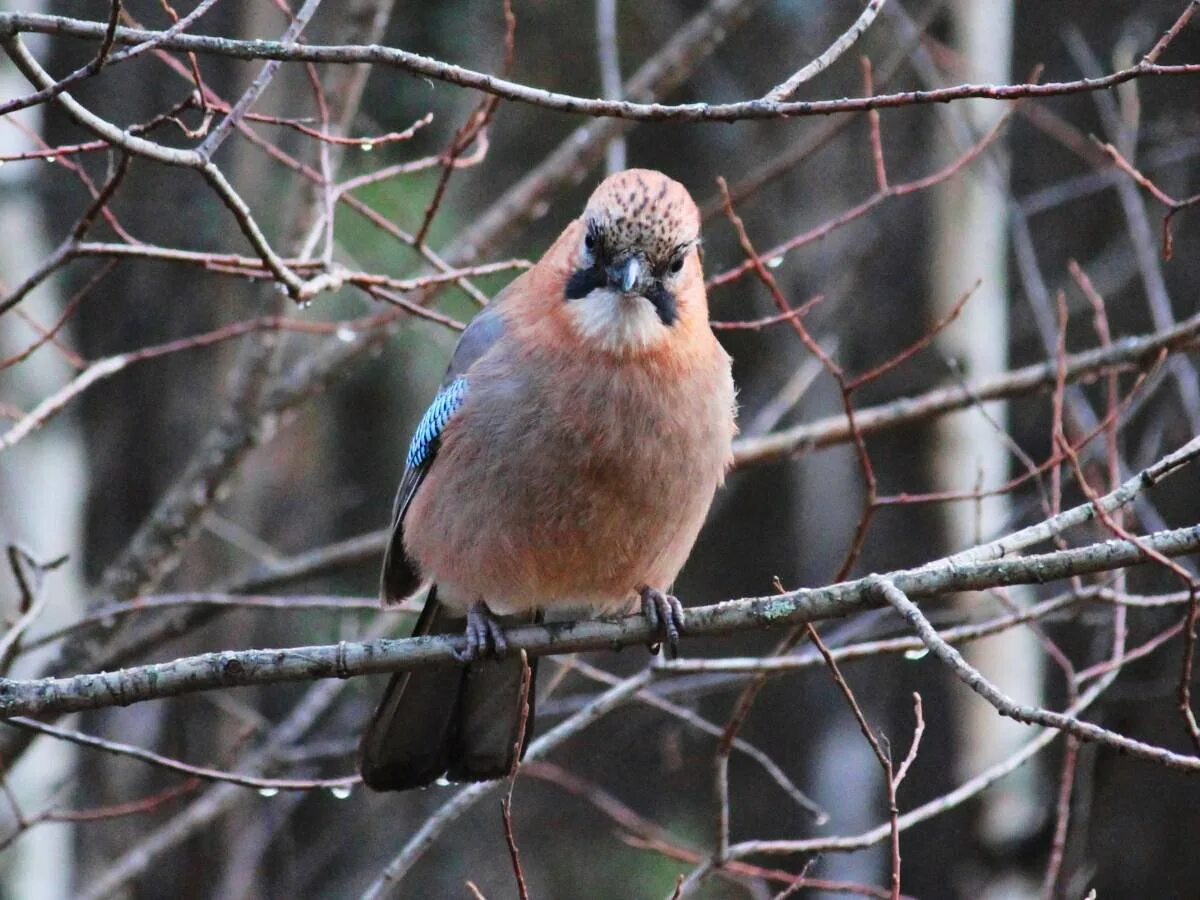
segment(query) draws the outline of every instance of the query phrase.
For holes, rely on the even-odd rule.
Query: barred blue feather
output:
[[[411,441],[406,460],[406,464],[409,469],[417,469],[426,461],[434,450],[442,432],[449,420],[461,405],[466,396],[467,382],[466,377],[457,377],[437,394],[421,420]]]
[[[392,520],[393,534],[386,551],[380,591],[386,601],[397,600],[409,595],[420,586],[422,576],[403,550],[404,515],[436,459],[444,429],[463,403],[467,390],[466,376],[472,365],[489,351],[503,333],[504,323],[498,311],[501,307],[500,296],[473,319],[458,342],[442,386],[418,426],[410,445],[406,459],[406,467],[394,502]]]

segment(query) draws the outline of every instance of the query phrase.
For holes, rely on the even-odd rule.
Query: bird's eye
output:
[[[590,232],[585,235],[584,246],[589,250],[593,250],[595,246],[596,240],[594,235]]]
[[[672,261],[669,267],[670,273],[676,273],[680,272],[684,264],[684,257],[681,256]]]

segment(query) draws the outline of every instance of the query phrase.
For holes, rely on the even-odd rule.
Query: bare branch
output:
[[[1058,729],[1084,740],[1104,744],[1136,757],[1152,761],[1172,769],[1200,773],[1200,757],[1183,755],[1133,739],[1067,714],[1019,704],[1004,694],[966,661],[958,651],[940,639],[932,625],[904,593],[887,579],[876,576],[872,579],[876,589],[910,624],[933,654],[948,666],[965,684],[995,707],[1000,714],[1027,724],[1038,724]]]
[[[166,39],[161,32],[118,28],[114,39],[121,44],[138,44],[156,39],[162,48],[227,56],[240,59],[345,64],[373,63],[489,93],[506,100],[526,103],[566,113],[644,121],[713,122],[791,118],[950,102],[975,98],[1009,101],[1032,97],[1051,97],[1105,90],[1138,78],[1195,76],[1200,73],[1200,64],[1161,65],[1144,61],[1101,77],[1039,84],[966,84],[937,90],[900,92],[863,98],[778,103],[759,99],[720,104],[702,103],[675,105],[592,99],[532,87],[406,51],[379,45],[303,45],[180,34]],[[0,16],[0,33],[34,32],[74,37],[98,38],[105,25],[67,17],[3,12]]]
[[[206,162],[210,161],[213,155],[229,134],[231,130],[248,111],[271,82],[280,64],[278,60],[269,60],[262,68],[254,80],[232,108],[215,126],[197,149],[196,153]],[[279,43],[294,44],[319,6],[322,0],[306,0],[303,6],[292,17],[288,27],[281,38]]]
[[[856,410],[855,421],[860,432],[867,437],[882,430],[925,420],[987,400],[1005,399],[1052,387],[1057,373],[1057,363],[1052,360],[1012,370],[1004,374],[980,379],[967,386],[938,388],[914,397]],[[1164,349],[1174,350],[1195,345],[1200,335],[1200,313],[1169,329],[1141,337],[1119,339],[1111,345],[1067,356],[1065,360],[1065,378],[1068,384],[1108,370],[1151,364]],[[837,415],[758,437],[746,438],[736,442],[734,463],[738,467],[756,465],[810,450],[847,442],[852,437],[845,415]]]
[[[330,779],[302,779],[266,778],[235,773],[204,766],[193,765],[141,748],[120,742],[100,738],[69,729],[62,728],[22,717],[11,717],[3,721],[8,724],[108,753],[138,760],[161,768],[186,774],[203,781],[218,782],[261,790],[302,791],[350,787],[362,781],[358,774]]]
[[[26,681],[0,680],[0,717],[31,716],[107,707],[225,687],[381,673],[456,662],[465,644],[465,637],[440,637],[259,650],[225,651],[110,672]],[[1174,557],[1200,550],[1200,525],[1147,535],[1136,542],[1113,540],[1074,549],[1012,559],[960,562],[955,558],[889,574],[887,580],[908,595],[921,597],[1001,586],[1035,583],[1149,563],[1148,551]],[[725,634],[805,623],[844,615],[880,604],[877,575],[823,588],[801,589],[779,596],[742,599],[688,610],[686,622],[688,636]],[[590,620],[514,628],[507,631],[509,646],[536,656],[648,644],[654,633],[641,615],[614,620]]]

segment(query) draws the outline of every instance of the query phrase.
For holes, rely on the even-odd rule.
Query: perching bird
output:
[[[666,594],[692,547],[730,461],[735,425],[731,363],[709,326],[700,254],[698,209],[683,186],[658,172],[633,169],[614,174],[598,185],[581,217],[570,224],[537,264],[517,278],[472,321],[456,347],[445,380],[412,440],[395,506],[380,588],[386,604],[433,583],[413,636],[449,633],[467,629],[463,665],[394,674],[361,742],[360,766],[365,784],[377,790],[401,790],[425,785],[444,775],[455,782],[501,778],[514,766],[532,729],[532,688],[524,679],[524,654],[507,655],[502,624],[537,621],[544,609],[580,609],[605,614],[641,609],[674,650],[684,618],[678,600]]]

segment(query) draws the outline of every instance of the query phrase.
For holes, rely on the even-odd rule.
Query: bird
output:
[[[515,279],[476,315],[459,339],[440,389],[415,430],[394,505],[380,588],[383,603],[393,604],[431,585],[413,636],[466,634],[458,664],[394,673],[360,741],[359,766],[365,785],[379,791],[415,789],[437,781],[474,782],[506,777],[522,757],[532,731],[534,661],[508,651],[504,628],[571,611],[600,615],[642,613],[672,656],[685,625],[682,603],[668,591],[689,555],[732,460],[736,398],[730,358],[710,329],[701,255],[699,212],[685,186],[656,170],[628,169],[606,177],[538,262]]]

